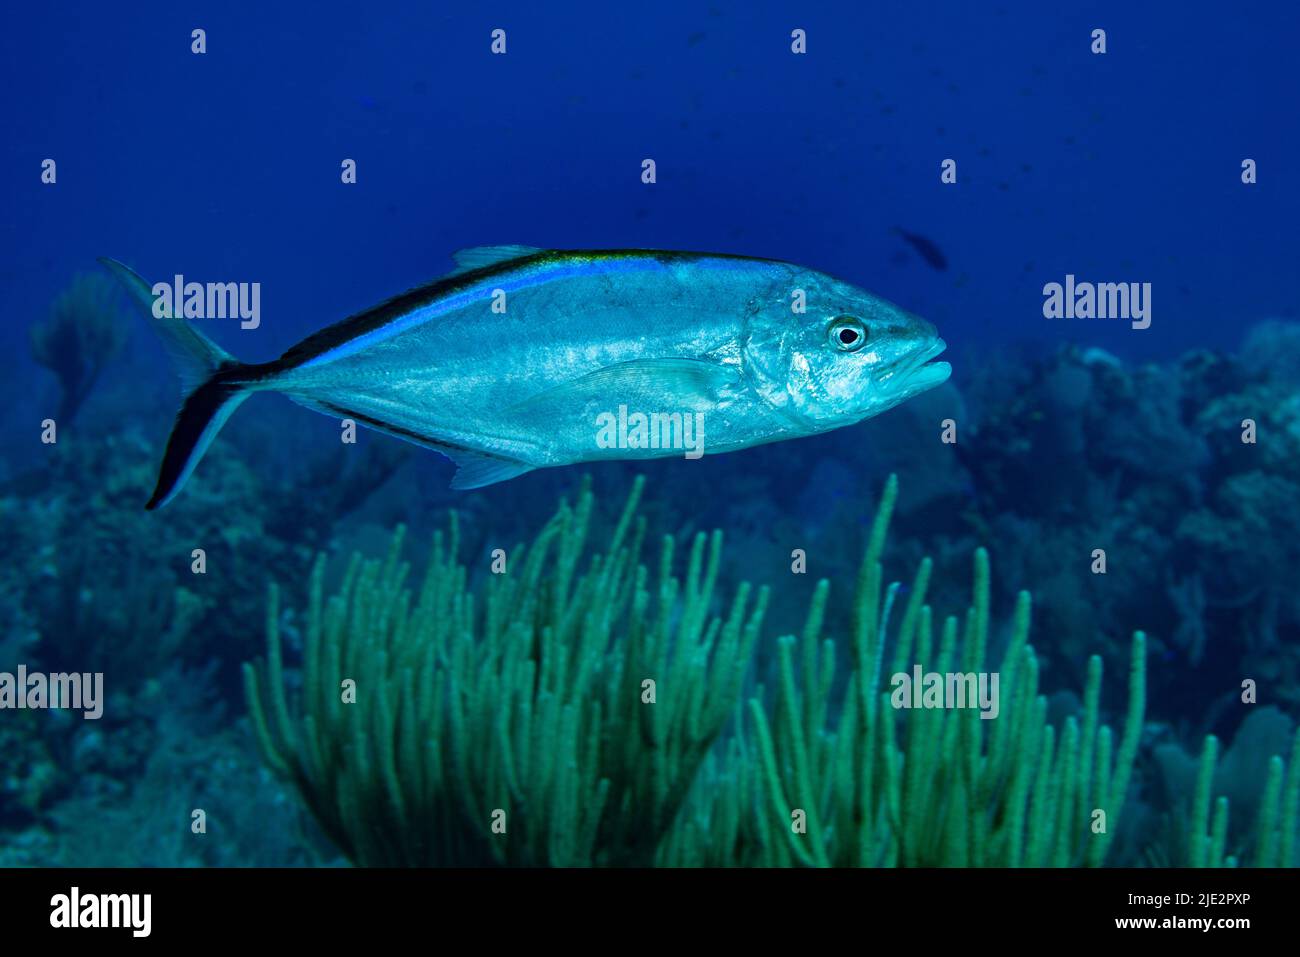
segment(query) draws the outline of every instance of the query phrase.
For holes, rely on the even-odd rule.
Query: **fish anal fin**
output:
[[[454,490],[465,490],[479,488],[512,479],[533,469],[533,465],[515,460],[467,450],[438,449],[458,466],[450,486]]]
[[[291,400],[313,410],[332,417],[350,418],[374,430],[435,451],[452,461],[458,467],[450,487],[457,490],[477,488],[507,480],[532,470],[536,466],[515,459],[475,450],[445,438],[418,433],[323,400],[296,393],[286,393]]]

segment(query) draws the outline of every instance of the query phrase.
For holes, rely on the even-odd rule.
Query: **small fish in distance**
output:
[[[946,270],[948,266],[947,259],[935,243],[926,237],[918,234],[909,232],[899,227],[894,227],[893,231],[906,241],[930,266],[937,270],[942,271]]]
[[[932,361],[946,346],[932,325],[863,290],[822,273],[783,262],[728,255],[642,250],[558,251],[506,245],[457,252],[457,271],[318,331],[270,362],[242,364],[185,320],[156,315],[150,284],[114,259],[100,261],[122,281],[177,360],[187,392],[171,433],[148,509],[172,500],[231,413],[255,391],[277,391],[312,410],[360,424],[438,451],[459,465],[451,487],[465,489],[493,484],[538,468],[615,458],[638,459],[681,454],[676,449],[601,445],[597,440],[597,419],[618,410],[704,415],[710,437],[702,453],[722,452],[825,432],[869,418],[947,380],[948,363]],[[504,313],[491,307],[504,298]]]

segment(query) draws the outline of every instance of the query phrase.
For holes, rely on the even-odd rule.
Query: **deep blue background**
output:
[[[244,713],[237,664],[260,648],[261,581],[250,598],[248,579],[280,576],[288,606],[300,607],[311,552],[378,551],[395,521],[442,523],[442,503],[466,510],[467,552],[522,541],[559,492],[569,493],[586,469],[548,469],[471,494],[446,489],[453,466],[436,454],[413,453],[380,495],[358,482],[366,507],[334,516],[329,493],[375,464],[340,443],[338,422],[289,406],[249,402],[224,434],[239,453],[198,468],[241,497],[227,516],[208,499],[183,499],[164,514],[139,513],[177,401],[177,379],[142,319],[123,314],[133,336],[54,448],[38,442],[39,422],[58,407],[59,383],[29,357],[28,330],[75,275],[111,255],[150,278],[262,283],[262,327],[215,321],[204,330],[246,361],[268,360],[310,332],[450,270],[453,250],[482,244],[690,249],[780,258],[837,274],[935,322],[948,342],[958,387],[999,358],[1072,340],[1134,359],[1170,358],[1196,347],[1232,348],[1258,319],[1297,317],[1300,2],[1162,2],[722,2],[306,4],[28,2],[7,5],[0,26],[0,518],[24,533],[9,558],[25,567],[4,607],[31,596],[136,623],[133,589],[190,582],[188,552],[157,549],[228,520],[230,562],[205,580],[217,604],[183,651],[188,670],[213,654],[232,715]],[[648,525],[685,539],[695,528],[726,527],[729,546],[722,578],[781,583],[766,622],[771,635],[801,629],[813,580],[826,573],[841,596],[869,520],[879,479],[894,469],[906,476],[891,577],[923,546],[938,545],[935,579],[966,582],[966,547],[975,539],[993,549],[998,620],[1010,615],[1010,589],[1035,587],[1045,689],[1079,690],[1087,654],[1106,654],[1108,708],[1118,707],[1126,668],[1107,616],[1152,633],[1151,722],[1229,733],[1240,712],[1221,706],[1225,674],[1294,673],[1278,644],[1247,660],[1251,621],[1213,606],[1204,616],[1211,654],[1192,662],[1159,593],[1134,611],[1123,573],[1096,577],[1077,564],[1037,575],[1084,534],[1083,512],[1126,492],[1111,476],[1152,483],[1150,502],[1183,502],[1180,476],[1227,501],[1199,513],[1221,521],[1227,543],[1188,557],[1196,574],[1245,556],[1235,500],[1255,489],[1274,537],[1259,554],[1294,555],[1284,515],[1291,478],[1277,465],[1211,477],[1192,464],[1207,426],[1171,421],[1145,379],[1135,401],[1068,418],[1056,436],[1027,410],[997,396],[988,419],[961,415],[957,393],[936,389],[928,421],[903,419],[891,435],[881,422],[683,466],[680,459],[592,467],[598,491],[616,506],[633,470],[650,474]],[[1041,287],[1070,273],[1086,281],[1152,283],[1154,320],[1145,332],[1118,321],[1044,319]],[[1177,504],[1124,531],[1104,515],[1096,524],[1117,565],[1179,539]],[[44,637],[39,654],[78,656],[98,634],[24,619],[0,628]],[[1041,511],[1038,493],[996,525],[983,519],[1034,483],[1078,509]],[[81,582],[77,528],[121,573]],[[895,234],[895,226],[926,235],[946,253],[949,269],[934,271]],[[151,794],[139,783],[126,817],[103,817],[105,839],[147,843],[128,814]],[[1225,376],[1227,432],[1235,434],[1237,402],[1282,395]],[[816,557],[811,576],[788,575],[792,540]],[[939,443],[938,422],[950,413],[962,422],[963,446]],[[965,465],[1011,435],[1024,449],[992,449],[985,474]],[[129,680],[153,677],[128,653],[113,665]],[[266,519],[266,557],[242,537]],[[343,158],[359,162],[359,184],[340,183]],[[123,723],[133,754],[155,741]],[[508,31],[508,54],[491,55],[492,29]],[[791,54],[790,31],[807,30],[809,53]],[[1090,32],[1105,28],[1110,52],[1092,55]],[[43,159],[58,161],[58,185],[40,183]],[[1245,157],[1258,161],[1259,184],[1240,183]],[[944,158],[958,161],[958,184],[939,182]],[[1120,422],[1086,438],[1083,426],[1106,415]],[[207,54],[190,53],[193,28],[207,30]],[[657,161],[658,183],[640,182],[644,158]],[[1053,629],[1093,600],[1076,629]],[[199,704],[173,700],[176,726]],[[760,651],[753,673],[762,681],[771,653]],[[119,483],[83,468],[122,469]],[[141,695],[132,722],[154,706]]]
[[[492,242],[562,247],[641,246],[723,251],[786,259],[836,273],[939,323],[962,378],[961,358],[1022,341],[1069,337],[1131,356],[1165,356],[1199,344],[1232,345],[1248,323],[1268,315],[1296,316],[1297,130],[1297,4],[1048,4],[1034,2],[817,4],[769,3],[312,5],[296,11],[273,4],[20,4],[0,32],[1,175],[0,304],[10,369],[26,364],[25,330],[75,272],[110,254],[153,278],[261,281],[263,327],[250,333],[225,324],[214,335],[243,359],[268,359],[308,332],[448,270],[453,249]],[[1041,316],[1042,286],[1071,272],[1088,280],[1153,282],[1154,325],[1137,333],[1125,323],[1050,322]],[[932,271],[890,232],[896,224],[929,236],[947,253],[949,271]],[[201,25],[209,36],[206,56],[190,53],[190,30]],[[508,30],[508,55],[491,56],[489,32]],[[342,158],[359,161],[359,184],[340,184]],[[790,53],[791,28],[808,30],[808,55]],[[58,160],[58,186],[39,183],[43,158]],[[1258,160],[1259,185],[1240,183],[1242,158]],[[1106,28],[1110,52],[1091,55],[1089,32]],[[939,163],[956,158],[959,184],[941,185]],[[658,184],[640,183],[642,158],[658,161]],[[172,380],[158,351],[159,384]]]

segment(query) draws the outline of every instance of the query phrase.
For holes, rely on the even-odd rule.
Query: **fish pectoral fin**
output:
[[[452,257],[457,267],[452,275],[506,262],[542,252],[540,248],[522,245],[498,245],[466,248],[455,252]]]
[[[454,490],[465,490],[479,488],[514,478],[534,469],[530,464],[489,454],[465,450],[454,450],[441,448],[437,450],[452,460],[458,467],[450,486]]]
[[[744,387],[738,370],[708,360],[687,358],[655,358],[635,360],[610,365],[539,393],[510,408],[509,412],[526,412],[547,406],[582,405],[595,401],[611,406],[624,402],[682,411],[710,411],[716,408],[728,394]]]

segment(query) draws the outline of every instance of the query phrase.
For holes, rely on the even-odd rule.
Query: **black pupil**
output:
[[[857,341],[858,337],[858,333],[853,328],[844,328],[839,333],[839,338],[842,344],[847,345],[851,345]]]

